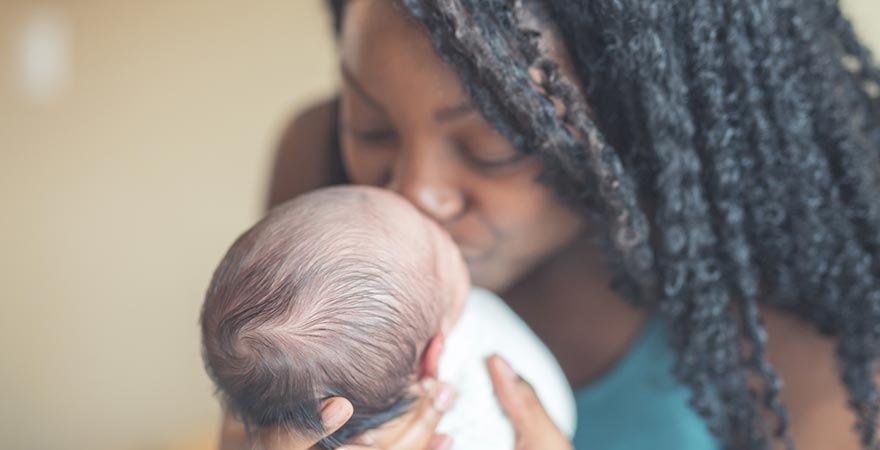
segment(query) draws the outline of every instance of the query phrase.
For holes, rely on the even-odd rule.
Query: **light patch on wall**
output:
[[[71,35],[69,23],[61,12],[47,7],[30,8],[23,16],[18,31],[16,62],[17,90],[33,103],[43,103],[53,100],[62,94],[69,80],[71,69],[70,65]]]

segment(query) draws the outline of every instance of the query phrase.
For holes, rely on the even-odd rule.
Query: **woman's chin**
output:
[[[478,287],[483,288],[496,293],[502,292],[508,288],[512,283],[511,278],[501,271],[497,270],[491,270],[492,266],[490,259],[484,262],[467,263],[470,274],[472,285]]]

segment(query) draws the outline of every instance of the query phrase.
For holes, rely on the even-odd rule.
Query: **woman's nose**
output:
[[[443,157],[424,150],[404,152],[394,165],[387,187],[408,199],[416,207],[440,223],[446,223],[452,221],[463,213],[465,208],[464,196],[455,178],[455,171],[450,162],[443,161]]]

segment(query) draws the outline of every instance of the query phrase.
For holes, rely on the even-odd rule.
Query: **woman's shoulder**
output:
[[[847,393],[840,379],[834,338],[822,335],[811,325],[790,314],[771,307],[762,307],[762,316],[768,335],[767,345],[768,359],[783,380],[782,401],[789,413],[791,434],[799,448],[808,450],[825,448],[848,449],[861,449],[856,434],[852,430],[856,422],[855,414],[847,406]]]
[[[332,98],[312,105],[295,115],[285,128],[277,147],[273,163],[268,200],[269,208],[305,192],[325,186],[346,182],[337,141],[337,98]]]

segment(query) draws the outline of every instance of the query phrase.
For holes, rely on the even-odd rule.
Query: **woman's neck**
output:
[[[633,306],[610,288],[611,274],[599,244],[582,239],[568,247],[503,294],[506,301],[528,324],[553,352],[573,386],[578,387],[589,383],[608,371],[629,349],[631,344],[639,335],[647,315],[646,311]]]

